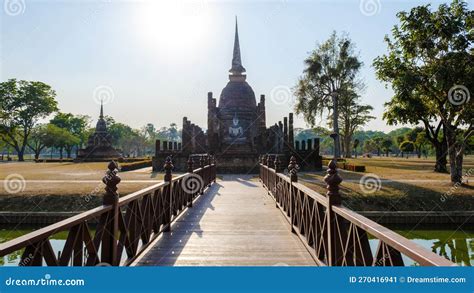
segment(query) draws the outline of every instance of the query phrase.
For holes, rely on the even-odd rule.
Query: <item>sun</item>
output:
[[[184,1],[148,1],[139,3],[136,17],[138,26],[137,30],[143,39],[155,48],[161,49],[174,50],[192,45],[206,37],[206,33],[208,26],[209,14],[206,2],[202,1]]]

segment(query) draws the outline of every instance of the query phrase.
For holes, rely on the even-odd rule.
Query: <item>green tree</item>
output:
[[[406,140],[407,141],[403,141],[399,146],[400,150],[403,152],[407,153],[407,159],[409,153],[414,151],[415,150],[414,143]],[[403,153],[402,156],[403,158]]]
[[[424,124],[426,136],[436,150],[437,157],[435,171],[445,171],[445,153],[443,149],[447,144],[450,161],[451,182],[461,184],[463,156],[466,141],[474,132],[474,114],[473,99],[467,99],[474,89],[474,56],[472,47],[474,20],[474,11],[468,10],[466,2],[455,0],[450,5],[441,4],[436,11],[431,11],[429,5],[415,7],[409,12],[401,12],[397,14],[401,24],[395,26],[392,31],[393,40],[386,36],[389,53],[374,60],[377,76],[381,80],[390,83],[395,94],[387,104],[384,117],[389,124],[403,123]]]
[[[383,139],[381,143],[382,150],[385,152],[387,158],[389,156],[389,152],[391,152],[391,149],[393,145],[393,140],[391,138],[387,137]]]
[[[401,152],[401,157],[405,156],[404,155],[404,152],[403,151],[400,147],[403,142],[405,141],[405,135],[400,135],[396,137],[396,141],[399,149]]]
[[[364,147],[363,147],[365,152],[367,153],[371,153],[378,150],[378,148],[377,144],[374,139],[369,139],[364,142]]]
[[[57,110],[57,103],[55,99],[56,93],[50,86],[44,83],[36,81],[28,81],[11,79],[7,81],[0,83],[0,138],[15,149],[18,155],[18,160],[23,162],[25,147],[26,149],[29,136],[33,128],[39,120],[46,117]]]
[[[34,152],[36,161],[39,157],[41,153],[47,146],[48,138],[47,125],[42,124],[40,125],[36,125],[32,130],[30,135],[28,139],[27,146]]]
[[[359,139],[354,139],[353,146],[353,147],[355,158],[357,158],[357,147],[358,147],[360,143]]]
[[[369,121],[376,118],[369,113],[373,110],[373,107],[369,105],[364,105],[360,104],[359,96],[354,92],[339,96],[340,101],[339,108],[340,134],[342,139],[343,154],[346,158],[350,158],[352,150],[351,145],[352,139],[354,132],[363,126]]]
[[[372,139],[372,140],[375,147],[377,151],[377,156],[379,156],[380,157],[383,146],[382,144],[384,140],[384,137],[382,136],[377,136]]]
[[[311,52],[309,57],[305,59],[305,69],[296,86],[295,91],[295,95],[297,98],[295,109],[297,113],[303,113],[305,119],[310,125],[315,126],[315,115],[321,115],[327,110],[330,116],[332,112],[332,123],[334,134],[334,154],[336,158],[340,158],[339,119],[339,100],[341,95],[347,94],[349,89],[353,89],[358,87],[356,79],[358,73],[362,65],[362,63],[354,52],[354,46],[351,40],[346,36],[338,37],[334,31],[329,39],[325,42],[317,46],[317,48]]]
[[[70,113],[66,113],[58,112],[50,121],[50,123],[55,125],[68,131],[72,135],[74,135],[77,139],[70,140],[69,142],[76,141],[78,142],[72,145],[69,143],[65,144],[64,148],[66,151],[68,158],[71,158],[71,154],[74,146],[79,147],[83,144],[87,137],[86,134],[87,127],[89,123],[89,117],[81,115],[74,115]],[[62,153],[62,149],[60,149],[60,153]]]
[[[421,156],[422,149],[426,142],[426,140],[424,140],[425,136],[424,137],[425,133],[423,127],[416,127],[408,131],[405,135],[405,139],[414,143],[415,150],[419,159]]]
[[[425,153],[426,156],[426,145],[429,144],[429,140],[427,139],[426,134],[425,132],[420,132],[419,134],[418,132],[416,139],[414,143],[418,151],[418,158],[420,158],[422,153]]]
[[[59,127],[55,124],[49,123],[46,128],[46,133],[44,143],[47,147],[54,148],[58,149],[60,153],[60,159],[63,159],[63,150],[68,148],[69,146],[78,144],[81,139],[74,135],[66,129]]]

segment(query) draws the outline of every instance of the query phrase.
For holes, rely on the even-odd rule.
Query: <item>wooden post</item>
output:
[[[206,173],[207,174],[206,178],[207,182],[206,182],[208,187],[212,186],[211,185],[211,176],[212,178],[211,169],[212,161],[211,156],[212,155],[208,154],[207,159],[207,165],[208,165]]]
[[[290,188],[289,192],[290,200],[290,220],[291,230],[293,233],[295,232],[294,227],[294,194],[293,183],[298,181],[297,175],[298,167],[295,156],[291,156],[288,168],[290,180]]]
[[[274,162],[275,172],[275,185],[274,189],[275,203],[276,208],[279,208],[278,203],[280,199],[281,195],[281,188],[282,190],[279,180],[276,180],[280,177],[276,174],[281,172],[281,162],[279,157],[281,156],[277,155],[276,154]]]
[[[188,165],[187,172],[192,173],[193,173],[193,160],[191,156],[189,156],[187,163],[187,164]]]
[[[274,156],[276,157],[274,161],[274,165],[275,171],[276,173],[280,173],[281,172],[280,165],[281,167],[281,162],[278,155]]]
[[[200,168],[203,168],[204,166],[204,161],[205,163],[204,158],[204,156],[201,155],[200,158]]]
[[[172,161],[170,156],[169,155],[166,159],[164,166],[165,173],[164,180],[166,182],[168,182],[168,185],[164,187],[164,193],[163,191],[164,201],[164,214],[165,212],[164,218],[165,224],[164,222],[164,227],[163,231],[166,232],[170,232],[172,211],[171,212],[172,206],[172,182],[171,184],[172,176],[172,170],[174,166],[173,167]]]
[[[289,144],[288,127],[288,118],[286,117],[284,117],[283,126],[283,142],[284,140],[283,147],[283,153],[287,153],[289,149]]]
[[[213,180],[215,184],[217,176],[217,173],[216,175],[217,171],[217,164],[215,155],[213,155]]]
[[[274,167],[274,162],[273,157],[272,155],[268,155],[267,160],[267,166],[270,168]]]
[[[323,178],[327,185],[328,206],[326,211],[327,215],[328,244],[328,266],[335,266],[340,265],[342,257],[342,247],[340,241],[338,241],[338,236],[339,232],[343,233],[344,231],[337,231],[338,227],[337,223],[338,219],[332,209],[333,205],[340,206],[342,201],[339,191],[339,186],[342,181],[342,179],[338,173],[337,168],[336,160],[334,159],[328,164],[327,175]],[[339,227],[339,229],[343,229],[343,227]]]
[[[117,185],[121,182],[121,178],[117,175],[118,171],[118,165],[114,160],[108,163],[108,170],[102,180],[106,186],[105,189],[106,192],[103,198],[103,205],[112,205],[112,209],[110,212],[105,228],[104,236],[102,242],[101,262],[108,263],[113,266],[119,265],[120,260],[118,259],[117,252],[118,247],[117,242],[118,233],[119,229],[118,225],[119,221],[119,212],[118,201],[119,197]]]
[[[189,156],[187,163],[188,167],[187,168],[187,172],[189,173],[193,173],[193,160],[191,156]],[[194,194],[189,194],[188,203],[188,207],[192,207],[193,206],[193,202]],[[186,180],[186,177],[185,179],[182,180]]]

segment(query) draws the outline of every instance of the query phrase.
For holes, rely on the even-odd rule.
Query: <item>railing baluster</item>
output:
[[[171,159],[171,157],[167,157],[164,167],[165,172],[164,181],[168,183],[168,185],[164,187],[163,197],[164,199],[164,223],[163,223],[165,226],[163,230],[165,232],[169,232],[171,228],[172,202],[172,171],[173,167]]]
[[[328,166],[327,174],[324,178],[325,183],[326,181],[328,191],[327,191],[326,195],[328,199],[328,206],[326,211],[327,215],[328,243],[328,251],[329,249],[328,258],[328,265],[333,266],[340,264],[342,260],[341,256],[342,250],[339,239],[338,238],[339,234],[338,227],[337,218],[332,209],[333,205],[341,205],[341,197],[339,193],[339,185],[342,181],[342,179],[338,174],[336,167],[336,161],[332,159]]]
[[[289,199],[290,220],[291,230],[293,232],[295,232],[294,226],[295,218],[295,190],[293,187],[293,183],[298,181],[297,172],[297,170],[298,166],[296,162],[296,158],[293,156],[291,156],[289,166],[288,164],[288,169],[290,177]]]
[[[117,246],[118,224],[118,218],[119,210],[118,203],[119,195],[117,191],[117,185],[120,183],[121,179],[117,174],[118,170],[118,166],[116,162],[112,161],[108,164],[108,170],[102,180],[106,186],[105,188],[106,192],[103,198],[103,205],[112,205],[112,209],[109,213],[109,217],[106,224],[102,244],[102,261],[110,264],[114,266],[119,264],[117,258]]]

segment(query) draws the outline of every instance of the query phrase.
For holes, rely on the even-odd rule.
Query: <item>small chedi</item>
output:
[[[157,141],[153,166],[154,171],[160,171],[167,156],[172,156],[175,169],[185,172],[189,154],[210,154],[215,156],[219,173],[258,173],[259,156],[266,154],[279,154],[281,163],[287,165],[291,155],[295,155],[301,167],[307,169],[321,169],[322,160],[319,154],[319,139],[303,142],[300,149],[299,143],[294,142],[293,123],[293,113],[284,118],[284,123],[280,122],[268,128],[266,126],[265,96],[261,95],[258,104],[253,89],[246,81],[246,70],[242,64],[237,22],[236,20],[232,63],[229,73],[229,81],[222,91],[218,102],[210,91],[207,98],[208,114],[207,131],[191,122],[187,117],[183,117],[183,125],[181,145],[177,145],[173,143]],[[199,156],[195,156],[195,166],[199,166]]]
[[[113,147],[111,143],[111,139],[110,135],[107,130],[107,124],[104,118],[103,111],[103,104],[101,103],[99,119],[98,119],[95,130],[93,134],[89,136],[86,148],[79,150],[77,156],[76,161],[106,161],[112,159],[117,159],[121,157],[121,151]]]

